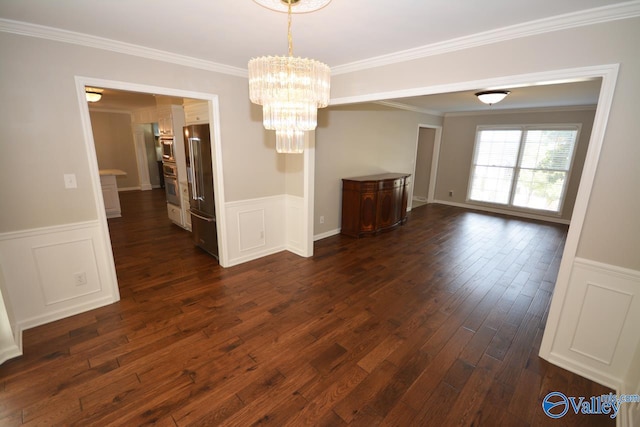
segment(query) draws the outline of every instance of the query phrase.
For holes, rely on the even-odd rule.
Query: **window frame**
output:
[[[538,124],[488,125],[480,125],[476,126],[475,136],[472,156],[469,170],[468,181],[466,196],[466,203],[481,206],[487,206],[500,209],[552,216],[561,217],[565,206],[567,192],[573,171],[574,162],[579,145],[582,123],[555,123],[553,124]],[[476,200],[470,198],[473,185],[474,169],[477,165],[476,164],[478,153],[480,135],[482,131],[490,131],[493,130],[504,130],[521,131],[516,162],[515,166],[513,166],[513,172],[508,200],[506,204]],[[534,169],[521,167],[527,133],[530,131],[547,131],[564,130],[576,131],[576,135],[574,144],[568,169],[566,171],[557,169]],[[559,200],[558,211],[518,206],[513,204],[520,175],[522,169],[536,171],[551,171],[566,172],[566,178],[564,181]]]

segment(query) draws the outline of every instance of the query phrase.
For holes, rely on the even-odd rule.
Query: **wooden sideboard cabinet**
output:
[[[410,181],[410,174],[394,173],[387,173],[375,175],[342,179],[342,218],[341,233],[353,237],[359,237],[371,235],[394,228],[407,221],[407,213],[408,189]]]

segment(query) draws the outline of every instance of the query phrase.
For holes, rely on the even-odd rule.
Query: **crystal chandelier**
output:
[[[328,106],[330,95],[330,70],[327,65],[315,60],[293,56],[293,46],[291,30],[292,5],[305,0],[279,0],[287,5],[288,21],[288,56],[265,56],[251,59],[248,64],[250,101],[263,106],[263,124],[266,129],[275,130],[276,136],[276,150],[280,153],[302,153],[304,146],[304,132],[314,130],[317,125],[317,109]],[[326,4],[331,0],[317,1],[309,3],[322,3],[322,6],[312,5],[316,10]],[[273,3],[277,0],[254,0],[260,4]],[[308,7],[305,11],[311,11]]]

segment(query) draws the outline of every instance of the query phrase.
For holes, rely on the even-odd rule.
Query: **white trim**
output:
[[[621,278],[628,279],[640,282],[640,271],[635,270],[627,268],[604,263],[592,260],[579,257],[574,258],[574,265],[584,266],[589,268],[602,270],[606,270],[607,274],[616,276]],[[640,384],[637,386],[640,387]]]
[[[536,20],[470,35],[392,53],[332,67],[332,75],[338,75],[428,57],[490,44],[525,37],[551,32],[640,16],[640,1],[635,0],[627,2],[569,13]]]
[[[624,383],[625,375],[633,362],[638,343],[635,331],[638,317],[637,306],[637,291],[640,280],[640,271],[603,263],[583,258],[575,257],[572,261],[570,276],[572,289],[571,294],[573,298],[570,302],[564,301],[564,308],[562,314],[563,324],[556,327],[557,337],[550,352],[543,357],[558,366],[615,389],[619,392],[631,392]],[[577,326],[583,314],[581,301],[591,285],[616,293],[629,296],[626,300],[637,307],[627,311],[624,322],[619,329],[614,326],[610,332],[624,334],[618,341],[611,358],[604,360],[593,355],[578,351],[574,348],[570,338],[574,336]],[[624,311],[628,309],[623,303],[614,308],[609,307],[608,310]],[[630,345],[635,351],[629,352]],[[545,339],[549,339],[545,330]],[[547,329],[552,325],[547,324]],[[596,315],[602,317],[602,313]],[[597,334],[593,338],[597,340]]]
[[[303,177],[303,219],[302,223],[303,243],[304,252],[298,255],[306,257],[313,257],[314,249],[314,242],[315,196],[315,131],[306,132],[305,141],[306,145],[303,157],[304,168]]]
[[[620,390],[623,383],[619,378],[613,378],[610,376],[595,370],[575,360],[556,353],[552,353],[548,357],[544,358],[555,365],[595,382],[616,390]]]
[[[620,64],[602,65],[598,74],[602,77],[602,82],[598,105],[594,119],[589,143],[571,220],[554,291],[539,354],[543,358],[548,359],[551,354],[552,347],[559,325],[562,309],[569,285],[571,273],[576,256],[579,242],[585,219],[598,164],[615,89]]]
[[[288,249],[288,238],[291,236],[300,241],[302,229],[292,229],[286,220],[288,208],[287,202],[291,200],[292,206],[301,208],[302,198],[284,194],[280,195],[230,202],[223,207],[227,220],[225,228],[228,238],[228,252],[225,267],[236,265]],[[254,221],[256,217],[241,219],[242,214],[249,212],[261,212],[259,222]]]
[[[17,322],[18,335],[21,337],[23,331],[35,327],[75,315],[111,304],[116,301],[110,297],[105,297],[99,299],[93,300],[89,302],[66,307],[64,309],[53,312],[48,312],[45,314],[32,317]]]
[[[230,259],[224,267],[231,267],[271,255],[287,250],[287,248],[283,245],[275,247],[269,248],[264,250],[241,256]]]
[[[413,196],[415,184],[416,171],[418,166],[417,161],[420,133],[421,128],[435,129],[431,166],[430,171],[429,184],[427,198],[423,201],[427,203],[433,203],[435,192],[438,168],[442,133],[442,126],[425,124],[419,124],[416,139],[413,162],[413,174],[411,180],[411,194],[412,196],[411,201],[413,202],[414,196]],[[406,210],[410,212],[414,205],[410,203]]]
[[[326,232],[314,235],[313,240],[316,241],[324,239],[330,237],[340,234],[341,230],[339,227],[338,229],[330,230]]]
[[[338,75],[403,62],[523,37],[640,16],[640,0],[633,1],[584,10],[550,17],[465,36],[349,63],[332,66],[332,75]],[[235,76],[248,78],[247,69],[232,66],[143,46],[61,29],[19,21],[0,18],[0,31],[15,34],[40,38],[116,52]]]
[[[135,186],[133,187],[118,187],[118,192],[139,191],[141,191],[143,187],[139,186]]]
[[[98,227],[100,225],[96,219],[91,221],[87,221],[61,225],[50,226],[38,228],[16,231],[0,233],[0,241],[16,239],[21,239],[40,236],[47,234],[58,233],[64,233],[81,229]]]
[[[18,357],[23,355],[22,347],[16,343],[0,350],[0,365],[6,361],[13,358]],[[21,332],[17,335],[21,336]]]
[[[226,223],[226,217],[224,209],[225,199],[223,175],[219,109],[218,96],[214,94],[190,91],[172,88],[153,86],[122,81],[109,80],[80,76],[75,76],[77,94],[87,154],[99,225],[103,233],[106,244],[105,252],[111,255],[109,260],[111,280],[104,285],[114,287],[115,294],[119,296],[115,267],[101,188],[96,154],[92,131],[88,105],[85,95],[85,86],[95,86],[113,89],[206,100],[209,102],[209,119],[212,142],[211,147],[214,171],[214,187],[216,214],[218,226],[219,262],[221,266],[226,267],[227,258]]]
[[[382,92],[368,93],[340,98],[333,98],[329,101],[332,106],[356,103],[373,102],[390,99],[465,91],[475,90],[479,87],[508,87],[513,88],[544,84],[569,83],[586,79],[599,78],[612,73],[614,68],[616,74],[620,64],[603,64],[576,68],[553,70],[524,74],[505,76],[500,76],[484,79],[450,83]],[[602,87],[599,99],[603,99]]]
[[[244,206],[256,204],[257,205],[265,204],[271,202],[278,202],[286,195],[275,195],[273,196],[267,196],[249,199],[246,199],[226,202],[224,206],[227,208],[244,207]]]
[[[494,208],[486,206],[448,201],[436,199],[432,202],[434,203],[463,208],[473,210],[493,213],[523,218],[543,221],[568,225],[570,224],[570,220],[563,219],[555,217],[551,217],[542,215],[532,214],[524,212],[505,209]]]
[[[78,45],[120,53],[200,69],[241,77],[248,77],[248,70],[197,58],[133,44],[77,32],[24,22],[0,18],[0,31]]]
[[[426,114],[438,117],[443,117],[444,115],[442,112],[434,110],[426,109],[421,108],[416,106],[402,103],[393,101],[375,101],[374,103],[385,106],[393,108],[398,109],[415,112],[423,114]]]
[[[519,108],[505,109],[478,110],[462,112],[448,112],[443,114],[445,118],[451,117],[470,116],[498,115],[513,114],[540,113],[568,112],[573,111],[596,111],[597,105],[590,104],[588,105],[565,106],[545,107]]]

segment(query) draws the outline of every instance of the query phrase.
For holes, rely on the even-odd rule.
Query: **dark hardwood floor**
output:
[[[439,205],[424,206],[411,211],[407,225],[373,238],[355,239],[337,235],[315,243],[315,255],[307,260],[286,252],[223,270],[213,258],[193,246],[189,233],[168,222],[162,190],[121,194],[123,217],[109,222],[121,294],[120,302],[24,332],[24,355],[0,365],[0,425],[159,426],[249,425],[522,426],[613,426],[616,422],[606,416],[568,414],[555,421],[543,414],[541,400],[550,391],[586,397],[608,394],[611,390],[549,364],[537,356],[567,227],[480,213]]]

